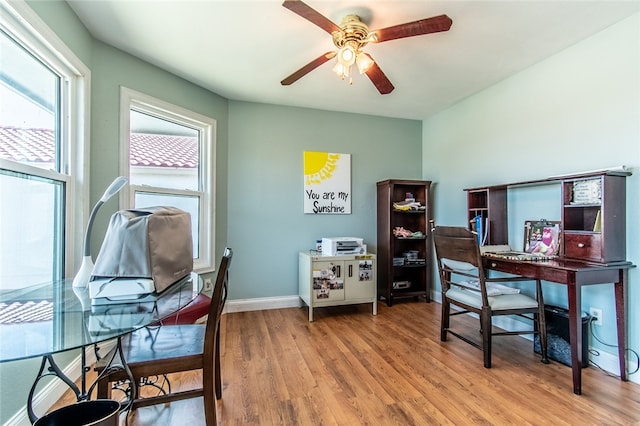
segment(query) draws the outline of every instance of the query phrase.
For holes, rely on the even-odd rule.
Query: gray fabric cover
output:
[[[177,208],[160,206],[130,210],[121,210],[112,215],[105,238],[95,263],[92,278],[153,278],[156,291],[160,292],[193,271],[193,252],[190,214]]]

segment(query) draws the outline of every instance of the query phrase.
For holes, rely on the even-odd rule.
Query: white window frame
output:
[[[48,170],[7,160],[0,160],[0,168],[54,180],[64,184],[64,218],[63,265],[65,277],[73,277],[82,255],[83,224],[89,219],[89,194],[88,167],[89,149],[88,145],[90,126],[90,93],[91,77],[90,70],[24,1],[11,1],[0,0],[0,25],[4,31],[17,41],[33,55],[56,71],[61,76],[60,121],[60,171]]]
[[[120,95],[120,155],[121,175],[130,177],[129,143],[130,133],[130,110],[132,109],[196,129],[200,130],[199,157],[199,191],[174,190],[143,185],[127,185],[120,195],[120,201],[123,208],[133,208],[136,191],[183,195],[197,195],[200,199],[200,219],[198,257],[194,259],[194,271],[198,273],[206,273],[214,271],[215,267],[214,259],[215,251],[214,243],[215,239],[215,168],[216,120],[134,90],[121,86]]]

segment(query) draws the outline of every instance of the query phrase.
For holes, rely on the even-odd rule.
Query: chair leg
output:
[[[97,398],[100,399],[110,399],[111,397],[111,387],[110,383],[108,379],[108,375],[101,377],[97,384]]]
[[[205,422],[206,426],[217,426],[216,400],[211,392],[205,391],[204,396],[204,400]]]
[[[221,373],[220,360],[220,328],[218,325],[217,333],[215,349],[215,362],[214,360],[215,368],[215,391],[216,399],[220,400],[222,397]]]
[[[216,379],[215,377],[216,366],[205,364],[202,371],[203,375],[203,396],[205,419],[206,426],[217,426],[216,400],[215,385],[214,383]]]
[[[481,313],[482,335],[483,346],[484,362],[484,368],[491,368],[492,335],[491,316],[491,311],[489,307],[484,307]]]
[[[443,342],[447,340],[447,331],[450,326],[450,304],[447,300],[444,294],[442,298],[441,313],[441,335],[440,340]]]

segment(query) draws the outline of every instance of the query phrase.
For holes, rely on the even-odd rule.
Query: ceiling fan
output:
[[[441,15],[372,31],[368,27],[357,15],[346,15],[339,26],[300,0],[284,0],[283,6],[321,28],[332,35],[334,44],[338,50],[324,53],[281,81],[281,85],[290,85],[316,68],[333,58],[337,57],[336,64],[333,69],[342,79],[348,78],[351,83],[351,67],[355,64],[361,74],[365,73],[381,94],[387,94],[394,90],[393,85],[370,55],[362,51],[363,47],[369,43],[378,43],[403,38],[439,32],[448,31],[452,24],[452,20],[446,15]]]

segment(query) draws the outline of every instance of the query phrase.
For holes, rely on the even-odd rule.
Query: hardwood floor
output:
[[[640,385],[621,381],[592,367],[583,370],[583,396],[573,395],[570,368],[559,363],[542,364],[530,341],[514,336],[494,338],[493,368],[484,369],[481,351],[453,337],[446,342],[439,341],[440,303],[400,302],[390,308],[380,302],[378,317],[371,316],[371,305],[337,307],[316,309],[313,323],[307,322],[307,307],[227,314],[222,317],[222,362],[223,398],[218,403],[218,422],[222,425],[404,425],[623,425],[640,424]],[[129,415],[129,426],[205,424],[201,398],[142,408]],[[199,374],[184,374],[171,378],[174,389],[200,381]],[[479,321],[467,316],[458,316],[452,320],[461,323],[472,335],[478,331]],[[71,399],[64,397],[59,404],[66,404]]]

